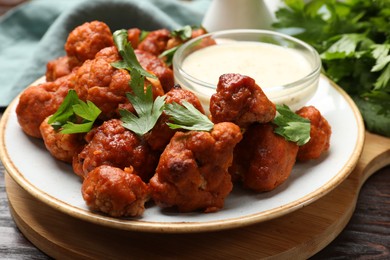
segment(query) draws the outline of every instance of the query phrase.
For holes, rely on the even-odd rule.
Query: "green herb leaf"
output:
[[[73,105],[73,110],[76,115],[84,119],[84,120],[92,122],[96,120],[97,116],[100,114],[101,110],[92,102],[88,100],[87,101],[86,103],[79,100],[79,102],[77,104]]]
[[[78,124],[68,121],[70,122],[68,122],[62,126],[62,130],[60,132],[64,134],[68,134],[83,133],[89,132],[92,128],[93,126],[93,122],[90,122]]]
[[[179,29],[175,30],[172,31],[171,34],[173,37],[178,37],[183,41],[185,41],[191,38],[192,37],[192,33],[193,27],[189,25],[187,25]]]
[[[351,57],[360,58],[364,51],[362,52],[357,51],[358,49],[358,45],[363,43],[364,45],[365,41],[369,41],[369,39],[367,39],[365,35],[359,34],[344,34],[340,39],[331,46],[328,50],[321,54],[321,58],[328,60],[344,58]]]
[[[138,72],[142,75],[146,77],[152,78],[156,78],[156,76],[144,70],[138,61],[130,42],[128,40],[127,35],[128,37],[127,32],[125,29],[120,29],[122,30],[118,30],[113,33],[114,42],[117,47],[120,54],[123,60],[111,63],[112,66],[118,69],[125,69],[129,71],[134,70],[132,69],[138,70]]]
[[[150,85],[147,88],[145,93],[144,88],[144,78],[138,70],[131,70],[131,79],[130,86],[133,92],[134,93],[127,93],[127,97],[133,106],[136,111],[137,116],[126,110],[120,110],[122,125],[126,128],[141,136],[147,133],[153,128],[161,114],[162,114],[165,100],[165,96],[159,96],[153,102],[153,96],[152,89]]]
[[[150,31],[142,30],[139,38],[139,42],[141,42],[149,35]]]
[[[173,129],[182,129],[200,131],[208,131],[212,130],[214,126],[213,122],[211,122],[207,116],[203,114],[198,110],[190,103],[186,101],[182,101],[182,105],[175,102],[165,105],[165,113],[169,115],[173,122],[173,123],[167,122],[168,126]]]
[[[178,46],[171,48],[167,50],[166,50],[159,55],[159,59],[160,58],[166,57],[165,64],[166,62],[167,66],[171,66],[173,61],[173,57],[175,53],[177,50],[181,45],[178,45]]]
[[[68,134],[89,132],[93,125],[93,124],[101,112],[101,110],[95,105],[92,102],[88,101],[86,103],[79,99],[75,90],[69,90],[67,95],[57,111],[49,118],[48,123],[56,130],[60,130],[61,133]],[[76,123],[81,119],[82,123]]]
[[[48,123],[49,124],[50,124],[57,130],[71,118],[74,114],[73,109],[73,105],[78,103],[78,98],[77,93],[73,90],[69,90],[68,94],[66,96],[56,112],[49,118]]]
[[[274,118],[273,123],[277,125],[277,128],[275,128],[274,132],[282,136],[289,141],[296,142],[300,147],[306,143],[310,140],[310,120],[309,120],[298,115],[292,111],[290,109],[287,105],[276,105],[276,110],[277,108],[278,115]]]

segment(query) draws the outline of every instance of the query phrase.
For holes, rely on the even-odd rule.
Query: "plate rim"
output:
[[[184,221],[178,222],[156,222],[142,221],[142,219],[127,219],[115,218],[103,215],[76,207],[57,199],[46,193],[29,182],[13,163],[6,148],[5,141],[5,131],[10,115],[15,109],[21,93],[12,101],[4,112],[0,122],[0,158],[8,175],[25,190],[35,198],[41,201],[55,209],[74,217],[96,224],[123,230],[159,233],[192,233],[216,231],[237,228],[251,225],[267,221],[281,216],[286,215],[312,203],[324,196],[334,189],[349,176],[355,167],[362,153],[365,137],[365,131],[364,122],[359,110],[350,96],[339,86],[323,74],[320,76],[327,81],[342,97],[346,102],[352,111],[358,127],[357,138],[355,146],[349,158],[337,175],[319,188],[302,197],[283,206],[263,211],[259,213],[250,214],[243,217],[236,217],[223,220],[216,220],[204,222],[188,222]],[[32,83],[29,87],[42,81],[43,76]]]

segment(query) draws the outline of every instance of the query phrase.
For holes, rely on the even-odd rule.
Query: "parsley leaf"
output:
[[[140,136],[144,135],[152,129],[156,123],[161,114],[162,114],[165,101],[165,97],[161,96],[157,97],[153,102],[153,98],[152,87],[149,85],[147,88],[145,93],[144,88],[144,78],[138,70],[131,70],[131,77],[130,86],[134,93],[127,93],[126,95],[136,111],[137,116],[127,110],[122,109],[120,112],[122,123],[123,126],[128,129]]]
[[[159,59],[160,58],[166,57],[165,64],[166,62],[167,66],[171,66],[173,61],[173,57],[178,48],[182,45],[180,43],[180,45],[173,47],[167,50],[166,50],[159,55]]]
[[[76,92],[73,90],[69,90],[68,93],[61,104],[56,112],[49,118],[48,123],[52,125],[55,130],[59,130],[62,126],[63,125],[74,116],[73,107],[74,104],[77,104],[78,97]]]
[[[174,37],[178,37],[183,41],[189,40],[192,36],[192,33],[193,27],[189,25],[187,25],[183,27],[172,31],[171,34]]]
[[[95,121],[101,112],[101,110],[95,105],[92,102],[88,101],[86,103],[79,99],[75,90],[69,90],[67,95],[64,99],[57,111],[49,118],[48,123],[56,130],[64,134],[69,134],[89,132],[93,126]],[[81,123],[79,122],[81,118]]]
[[[156,76],[144,70],[138,61],[130,42],[128,41],[127,37],[128,35],[126,30],[124,29],[120,29],[122,30],[118,30],[113,33],[114,42],[117,47],[120,54],[122,58],[122,60],[111,63],[112,66],[118,69],[125,69],[129,71],[133,70],[134,69],[138,70],[140,74],[146,77],[152,78],[156,78]]]
[[[274,118],[273,123],[277,125],[277,128],[275,128],[274,132],[282,136],[289,141],[296,142],[300,147],[306,143],[310,140],[310,120],[309,120],[298,115],[292,111],[290,109],[287,105],[276,105],[276,110],[277,108],[278,115]]]
[[[139,38],[139,42],[142,42],[150,33],[150,31],[142,30],[140,35]]]
[[[198,110],[190,103],[184,100],[183,100],[181,105],[175,102],[165,105],[165,113],[172,119],[173,123],[167,122],[168,126],[172,129],[182,129],[200,131],[209,131],[213,129],[214,125],[207,116],[203,114]]]

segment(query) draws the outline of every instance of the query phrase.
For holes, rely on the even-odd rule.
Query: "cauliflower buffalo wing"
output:
[[[296,143],[287,141],[284,137],[274,133],[274,129],[271,123],[265,124],[253,124],[244,133],[243,139],[236,147],[234,151],[234,158],[232,167],[229,170],[234,180],[241,180],[245,187],[258,192],[268,191],[272,190],[285,181],[289,176],[295,163],[298,150],[298,146]]]
[[[167,49],[167,44],[171,37],[171,34],[169,30],[165,29],[160,29],[158,30],[152,31],[148,33],[146,37],[138,44],[137,49],[147,52],[156,56],[160,55],[161,53]]]
[[[173,72],[162,60],[151,54],[145,51],[139,50],[138,49],[134,51],[136,55],[138,60],[142,66],[142,67],[156,75],[156,76],[159,80],[164,91],[167,92],[174,86],[174,79]]]
[[[242,136],[240,129],[237,125],[229,122],[216,124],[211,132],[200,132],[196,131],[182,132],[176,132],[168,145],[162,154],[154,176],[150,180],[150,186],[153,200],[159,205],[163,207],[177,207],[179,211],[184,212],[199,210],[203,210],[206,212],[213,212],[217,211],[223,207],[225,198],[232,191],[232,185],[231,178],[228,172],[228,168],[231,164],[233,157],[233,150],[236,144],[241,140]]]
[[[110,29],[105,23],[98,21],[91,21],[83,24],[75,28],[68,36],[65,46],[66,56],[63,56],[48,62],[46,68],[46,81],[53,81],[58,78],[67,75],[76,67],[81,66],[84,61],[94,58],[97,52],[106,47],[113,46],[114,44],[112,35]]]
[[[88,22],[81,25],[72,30],[69,35],[65,44],[65,49],[66,53],[69,58],[68,64],[72,68],[80,65],[85,61],[89,59],[94,59],[95,55],[103,48],[113,46],[114,44],[112,33],[110,29],[105,23],[98,21],[91,21],[93,22]]]
[[[90,132],[85,136],[88,143],[81,152],[74,157],[73,162],[73,169],[75,173],[83,179],[88,175],[90,171],[101,165],[108,165],[122,169],[127,167],[131,167],[134,169],[134,173],[140,176],[144,181],[148,181],[153,174],[158,161],[158,156],[153,152],[145,141],[132,132],[124,128],[120,120],[116,119],[113,119],[106,121],[100,126]]]
[[[302,117],[309,119],[311,123],[310,134],[310,138],[309,142],[304,145],[299,147],[297,158],[297,160],[301,161],[305,161],[319,158],[321,154],[327,151],[330,147],[331,127],[327,121],[315,107],[311,106],[306,106],[295,112]]]
[[[102,212],[114,217],[134,217],[141,216],[145,209],[145,203],[150,197],[148,186],[142,181],[140,177],[132,173],[132,168],[127,168],[124,170],[111,166],[103,165],[96,168],[89,173],[82,185],[82,195],[87,205],[90,209]]]
[[[72,69],[68,64],[69,58],[68,56],[62,56],[48,62],[46,66],[46,81],[53,81],[60,77],[65,76],[71,73]]]
[[[244,128],[255,122],[264,123],[268,122],[274,119],[276,112],[275,106],[267,97],[259,86],[255,82],[252,78],[238,74],[234,74],[225,74],[220,76],[216,91],[216,93],[211,96],[210,103],[210,112],[212,117],[212,121],[216,123],[227,121],[232,122]]]
[[[59,160],[69,163],[72,163],[73,157],[80,152],[85,144],[83,134],[64,134],[57,131],[48,123],[49,116],[41,123],[40,127],[40,131],[46,148],[50,153],[54,157]]]

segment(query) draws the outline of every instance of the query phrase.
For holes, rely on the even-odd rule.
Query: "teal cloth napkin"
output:
[[[97,0],[93,1],[81,0],[32,0],[6,13],[0,20],[0,107],[5,107],[25,88],[36,79],[44,75],[48,61],[65,54],[64,47],[67,36],[72,29],[86,21],[99,20],[108,24],[112,31],[119,29],[136,27],[146,30],[150,30],[162,28],[177,29],[184,25],[200,25],[202,18],[208,7],[210,0],[194,0],[190,1],[176,0]]]

